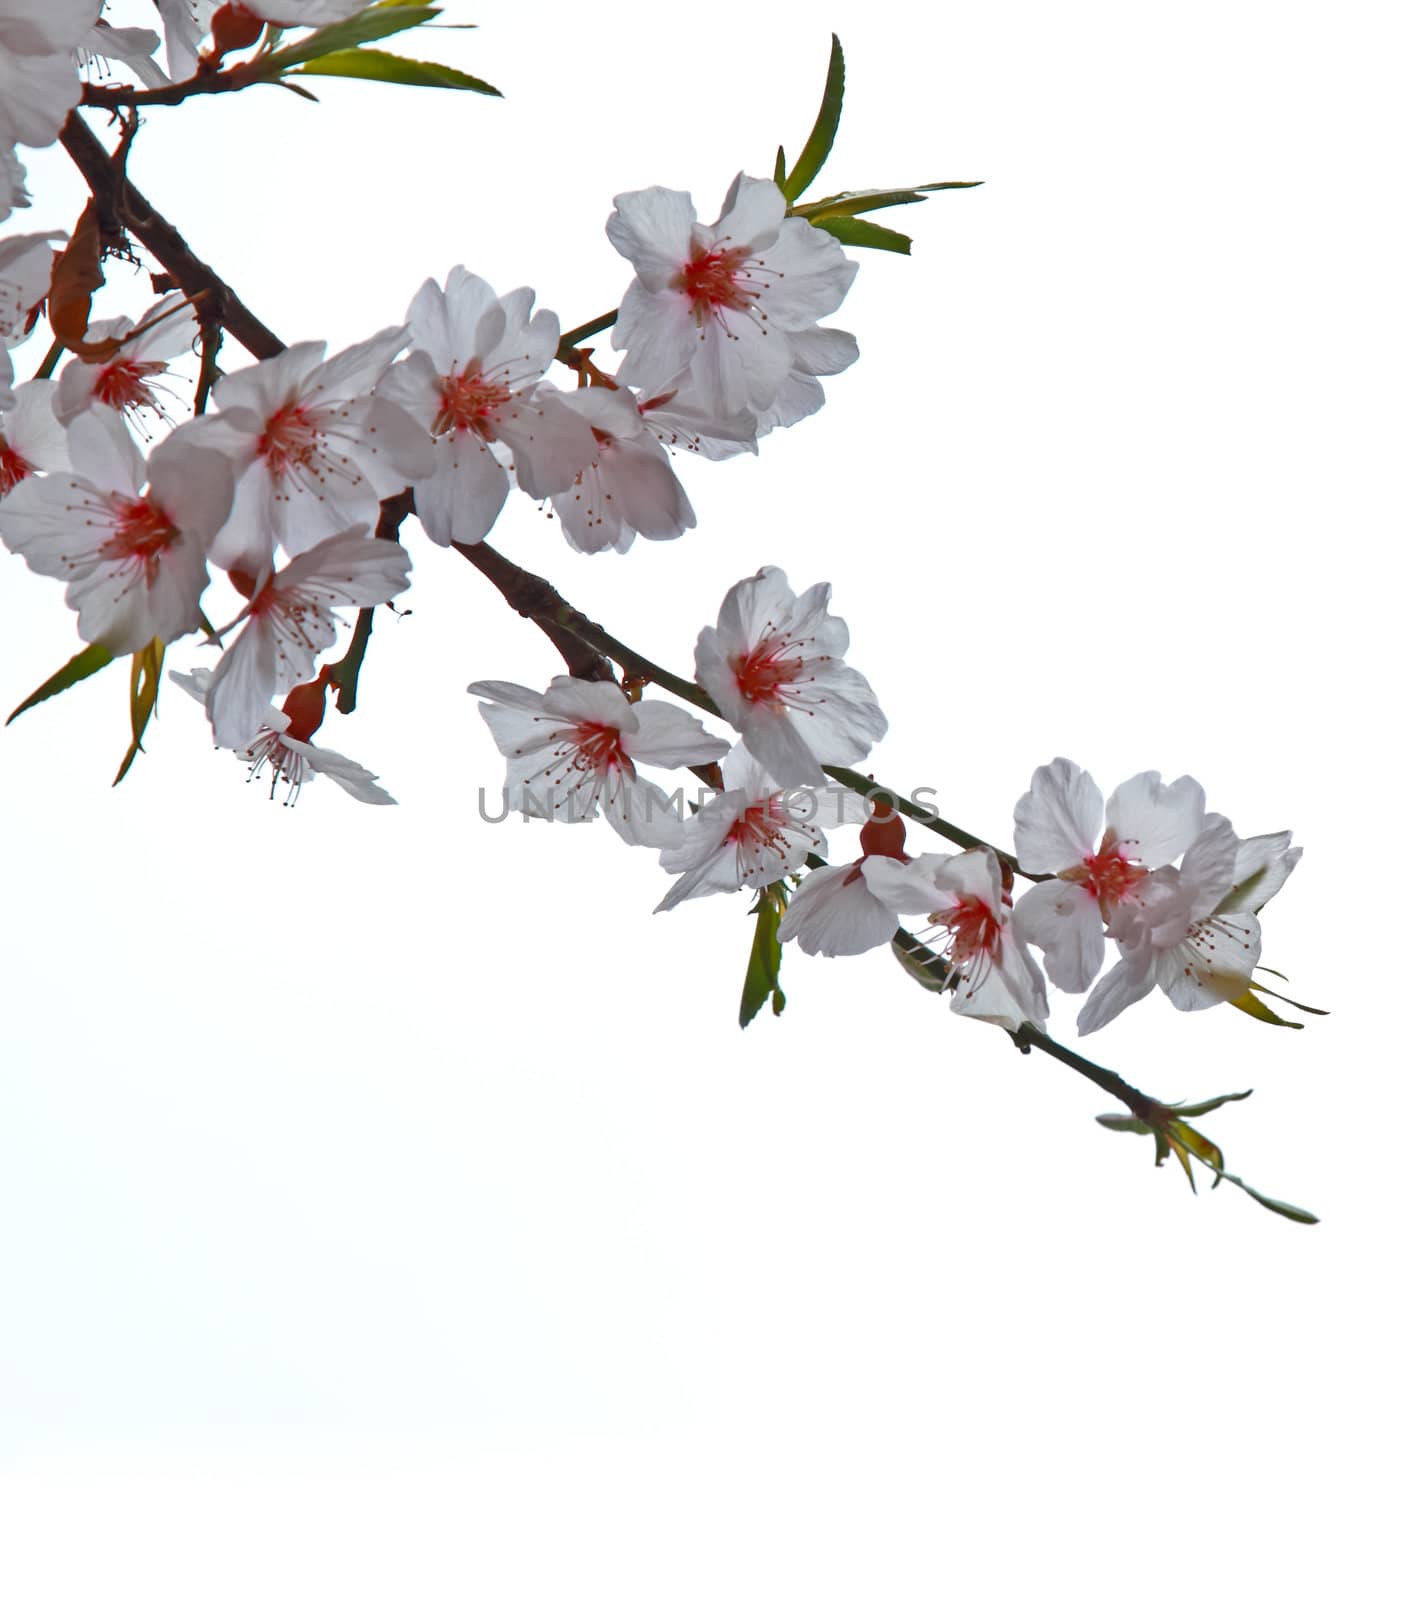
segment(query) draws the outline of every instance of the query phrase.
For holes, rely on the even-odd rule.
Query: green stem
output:
[[[37,379],[47,379],[51,378],[63,353],[64,346],[61,340],[55,339],[51,345],[38,369],[33,376]]]

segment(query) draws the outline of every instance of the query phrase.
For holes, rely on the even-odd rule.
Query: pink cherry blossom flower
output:
[[[397,542],[370,537],[366,528],[357,526],[332,536],[294,559],[280,571],[267,573],[240,614],[220,631],[224,634],[243,622],[244,626],[212,672],[206,704],[217,746],[245,749],[257,735],[271,698],[312,677],[316,656],[336,640],[335,606],[369,607],[380,604],[409,587],[410,557]]]
[[[19,482],[38,473],[64,472],[70,468],[67,436],[54,414],[53,405],[56,384],[49,380],[32,380],[15,388],[13,409],[0,413],[0,499]]]
[[[818,784],[826,782],[820,762],[846,763],[861,758],[885,732],[888,724],[865,677],[842,662],[850,638],[845,622],[829,613],[830,584],[821,583],[796,596],[780,568],[765,567],[754,577],[734,585],[723,600],[716,627],[702,629],[696,648],[696,676],[754,756],[784,784]]]
[[[559,392],[541,381],[555,354],[559,337],[558,317],[545,309],[531,315],[534,291],[521,287],[500,299],[486,281],[457,266],[450,272],[444,289],[429,279],[415,295],[408,312],[413,351],[381,384],[378,391],[404,408],[436,442],[431,475],[417,490],[417,514],[430,538],[440,545],[480,543],[495,522],[510,491],[505,459],[511,460],[520,488],[537,500],[567,489],[595,453],[590,426],[572,410],[552,403]]]
[[[502,680],[471,683],[469,692],[483,698],[479,709],[507,763],[506,794],[508,807],[535,816],[570,822],[589,821],[599,810],[625,842],[660,848],[678,843],[682,824],[671,797],[636,772],[639,764],[670,768],[715,762],[728,752],[727,743],[706,733],[701,724],[681,708],[659,701],[630,702],[617,684],[557,676],[544,694]]]
[[[324,342],[297,343],[279,355],[223,377],[212,391],[219,415],[203,416],[186,426],[199,430],[202,445],[225,452],[235,467],[237,490],[230,517],[211,549],[212,562],[256,576],[269,568],[276,543],[296,557],[353,524],[375,524],[380,502],[431,470],[431,443],[422,429],[398,406],[371,393],[407,340],[407,328],[394,326],[324,361]]]
[[[999,862],[992,851],[983,848],[955,855],[925,854],[906,864],[877,856],[862,864],[870,891],[883,903],[898,913],[925,913],[936,932],[938,952],[952,967],[952,1011],[1016,1031],[1025,1021],[1041,1027],[1049,1012],[1041,972],[1014,930],[1005,899]]]
[[[197,628],[200,618],[199,599],[208,582],[205,550],[230,508],[232,490],[230,469],[222,456],[194,445],[181,429],[158,446],[146,462],[117,415],[104,409],[77,417],[67,433],[74,474],[24,478],[0,504],[0,538],[38,573],[67,580],[66,602],[77,611],[79,636],[118,654],[140,651],[154,638],[169,642]]]
[[[378,805],[396,804],[394,798],[379,786],[375,775],[348,758],[310,741],[323,721],[327,683],[325,670],[315,682],[295,686],[286,697],[283,709],[267,705],[260,727],[248,744],[236,754],[249,765],[248,782],[269,774],[271,799],[282,781],[286,787],[285,806],[294,806],[304,783],[321,773],[362,803]],[[172,670],[167,676],[205,706],[212,673],[207,669],[198,669],[188,674]]]
[[[1205,791],[1188,775],[1166,786],[1153,771],[1141,772],[1117,787],[1107,804],[1102,834],[1102,798],[1091,775],[1064,757],[1036,770],[1030,788],[1015,806],[1015,849],[1023,872],[1055,874],[1055,881],[1036,884],[1021,898],[1014,914],[1022,937],[1043,950],[1046,973],[1061,990],[1083,993],[1100,973],[1105,953],[1104,928],[1119,907],[1138,894],[1149,873],[1174,861],[1195,841],[1204,819]]]
[[[675,538],[696,524],[695,515],[663,449],[628,391],[597,387],[564,396],[561,402],[589,423],[596,451],[568,488],[550,498],[570,546],[590,554],[610,549],[625,553],[639,533],[650,539]]]
[[[1178,867],[1166,866],[1153,873],[1113,916],[1110,934],[1117,942],[1122,959],[1095,987],[1077,1017],[1079,1035],[1096,1031],[1158,986],[1180,1011],[1202,1010],[1246,993],[1261,952],[1261,927],[1256,913],[1280,889],[1302,855],[1285,832],[1239,840],[1227,818],[1211,813]]]
[[[87,342],[123,338],[123,344],[116,354],[99,361],[73,360],[61,371],[54,406],[59,420],[66,425],[80,412],[94,405],[107,405],[124,416],[140,435],[147,436],[140,413],[149,411],[168,424],[172,420],[161,399],[158,381],[167,370],[169,359],[190,349],[196,336],[196,310],[178,293],[166,296],[135,325],[125,317],[90,323]]]
[[[613,346],[628,352],[617,376],[622,383],[654,391],[677,385],[688,370],[697,396],[708,410],[723,417],[745,409],[760,413],[774,404],[796,362],[793,336],[807,332],[841,303],[857,270],[832,237],[799,218],[786,218],[786,200],[775,184],[739,175],[729,190],[719,220],[709,227],[698,222],[689,194],[658,187],[618,195],[606,228],[610,242],[636,269],[613,330]]]
[[[665,911],[688,899],[747,888],[758,890],[801,869],[810,853],[826,850],[822,822],[865,823],[869,815],[865,800],[841,786],[782,788],[740,744],[722,762],[723,791],[712,796],[697,812],[684,818],[680,843],[661,853],[661,868],[679,877],[656,909]]]

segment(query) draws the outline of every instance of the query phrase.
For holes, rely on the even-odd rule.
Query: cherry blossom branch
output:
[[[1009,1035],[1022,1053],[1037,1049],[1076,1071],[1122,1103],[1137,1117],[1145,1121],[1152,1119],[1162,1108],[1162,1103],[1130,1085],[1116,1073],[1091,1061],[1059,1043],[1033,1024],[1025,1022]],[[928,968],[939,966],[949,968],[923,942],[904,929],[898,929],[892,941],[911,961],[921,963]]]
[[[563,334],[560,339],[555,357],[560,363],[577,369],[579,352],[575,349],[582,341],[613,326],[617,322],[618,312],[613,310],[578,326]]]
[[[111,110],[159,105],[173,106],[193,97],[236,91],[270,79],[252,70],[256,63],[252,62],[219,71],[200,72],[193,78],[155,88],[138,90],[127,86],[102,86],[89,83],[83,85],[80,105]]]
[[[59,138],[101,207],[107,209],[158,261],[189,300],[199,303],[211,321],[219,323],[258,360],[281,354],[286,347],[240,300],[226,282],[195,255],[178,230],[167,221],[127,179],[124,171],[76,112],[70,113]]]

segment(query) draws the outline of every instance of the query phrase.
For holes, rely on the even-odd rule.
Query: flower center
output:
[[[1116,841],[1109,834],[1102,841],[1096,854],[1084,858],[1082,873],[1088,892],[1098,901],[1108,919],[1110,909],[1123,901],[1140,882],[1148,876],[1147,869],[1134,865],[1121,854]]]
[[[470,362],[463,372],[450,374],[441,379],[441,405],[431,431],[438,436],[454,430],[475,432],[484,438],[493,438],[496,413],[513,398],[508,386],[485,379],[478,359]]]
[[[803,671],[804,664],[801,659],[787,656],[786,652],[793,646],[793,641],[785,636],[761,641],[749,654],[732,657],[730,662],[740,694],[751,703],[774,703],[781,711],[784,689],[795,682]]]
[[[735,844],[739,849],[754,851],[774,850],[781,856],[786,855],[783,830],[774,820],[771,801],[748,807],[731,826],[726,835],[726,841]]]
[[[581,770],[604,774],[618,767],[630,776],[635,777],[635,767],[622,748],[622,731],[613,726],[588,722],[577,725],[569,734],[570,741],[576,745],[576,754],[571,765]]]
[[[749,258],[747,249],[737,248],[697,252],[680,268],[670,285],[687,296],[697,325],[723,310],[748,311],[759,296],[759,289],[750,280],[744,264]]]
[[[322,436],[320,428],[300,404],[292,404],[277,411],[269,418],[256,450],[265,461],[269,471],[277,478],[297,466],[308,466],[316,460]]]
[[[957,968],[964,968],[977,958],[986,955],[993,957],[998,949],[1000,937],[1000,923],[986,903],[974,896],[962,896],[954,907],[930,913],[930,921],[949,930],[945,952],[947,957]]]
[[[145,497],[141,501],[124,501],[115,521],[114,531],[98,552],[104,560],[142,563],[146,585],[151,588],[156,579],[161,558],[180,534],[165,512]]]
[[[4,437],[0,434],[0,497],[4,496],[22,480],[32,475],[33,469],[25,459],[7,443]]]
[[[120,411],[145,407],[160,409],[156,395],[147,380],[165,370],[166,364],[162,362],[142,362],[124,358],[111,363],[101,369],[93,393],[96,401]]]

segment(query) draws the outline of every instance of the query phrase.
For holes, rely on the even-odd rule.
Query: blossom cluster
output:
[[[374,607],[406,589],[411,558],[395,540],[374,538],[383,500],[414,487],[416,516],[435,545],[475,545],[492,530],[514,487],[554,510],[569,544],[581,552],[626,551],[636,538],[678,538],[696,519],[671,460],[677,450],[716,460],[757,448],[758,439],[815,411],[824,401],[819,376],[843,370],[857,355],[852,335],[818,325],[842,301],[856,270],[833,237],[792,216],[777,184],[740,175],[730,187],[718,222],[701,225],[687,194],[660,187],[617,196],[606,233],[635,269],[612,333],[623,358],[615,374],[576,346],[560,352],[560,320],[523,287],[502,296],[462,265],[417,290],[403,320],[330,357],[323,342],[307,341],[219,378],[201,415],[181,418],[179,358],[198,341],[196,309],[169,293],[140,317],[93,320],[58,376],[14,385],[8,350],[34,328],[64,249],[61,234],[17,234],[0,243],[0,539],[39,573],[61,579],[82,640],[116,657],[201,632],[222,649],[216,664],[177,679],[204,702],[215,743],[292,782],[323,768],[288,755],[288,740],[331,681],[316,658],[336,640],[337,606]],[[17,60],[36,86],[44,114],[0,125],[0,133],[35,144],[52,140],[79,97],[79,56],[124,60],[144,83],[165,82],[155,32],[108,28],[95,0],[67,0],[36,30],[0,3],[0,82]],[[346,0],[266,0],[241,6],[174,0],[162,6],[167,67],[176,79],[217,64],[242,15],[292,26],[318,26],[360,9]],[[223,572],[242,605],[217,627],[202,609],[213,570]],[[576,369],[577,388],[559,388],[546,377],[556,358]],[[773,760],[784,775],[809,769],[796,752]],[[350,792],[373,799],[371,774]]]
[[[1089,994],[1077,1020],[1080,1034],[1096,1030],[1158,986],[1179,1010],[1191,1011],[1247,996],[1262,949],[1258,913],[1284,883],[1301,855],[1286,832],[1239,839],[1227,818],[1206,810],[1203,788],[1188,776],[1164,785],[1156,772],[1141,772],[1117,787],[1105,804],[1092,776],[1065,758],[1039,768],[1015,809],[1014,854],[1002,856],[990,847],[909,855],[904,819],[881,790],[869,802],[851,788],[829,782],[823,765],[861,759],[887,727],[868,680],[846,663],[847,625],[830,613],[827,584],[796,595],[778,569],[766,568],[728,591],[716,624],[702,629],[696,648],[696,682],[740,739],[731,747],[678,707],[632,699],[616,683],[557,678],[545,693],[501,681],[470,684],[507,765],[506,803],[528,815],[580,823],[601,811],[626,842],[660,849],[660,866],[675,878],[658,911],[703,895],[794,884],[777,935],[812,955],[849,956],[892,942],[905,917],[916,917],[957,1012],[1010,1029],[1043,1026],[1049,1013],[1044,975],[1063,991]],[[719,762],[712,796],[689,817],[674,813],[670,797],[637,772],[638,765],[675,768]],[[861,825],[856,858],[828,865],[822,819]],[[1033,881],[1016,901],[1012,891],[1019,876]],[[1111,948],[1118,960],[1100,976]]]

